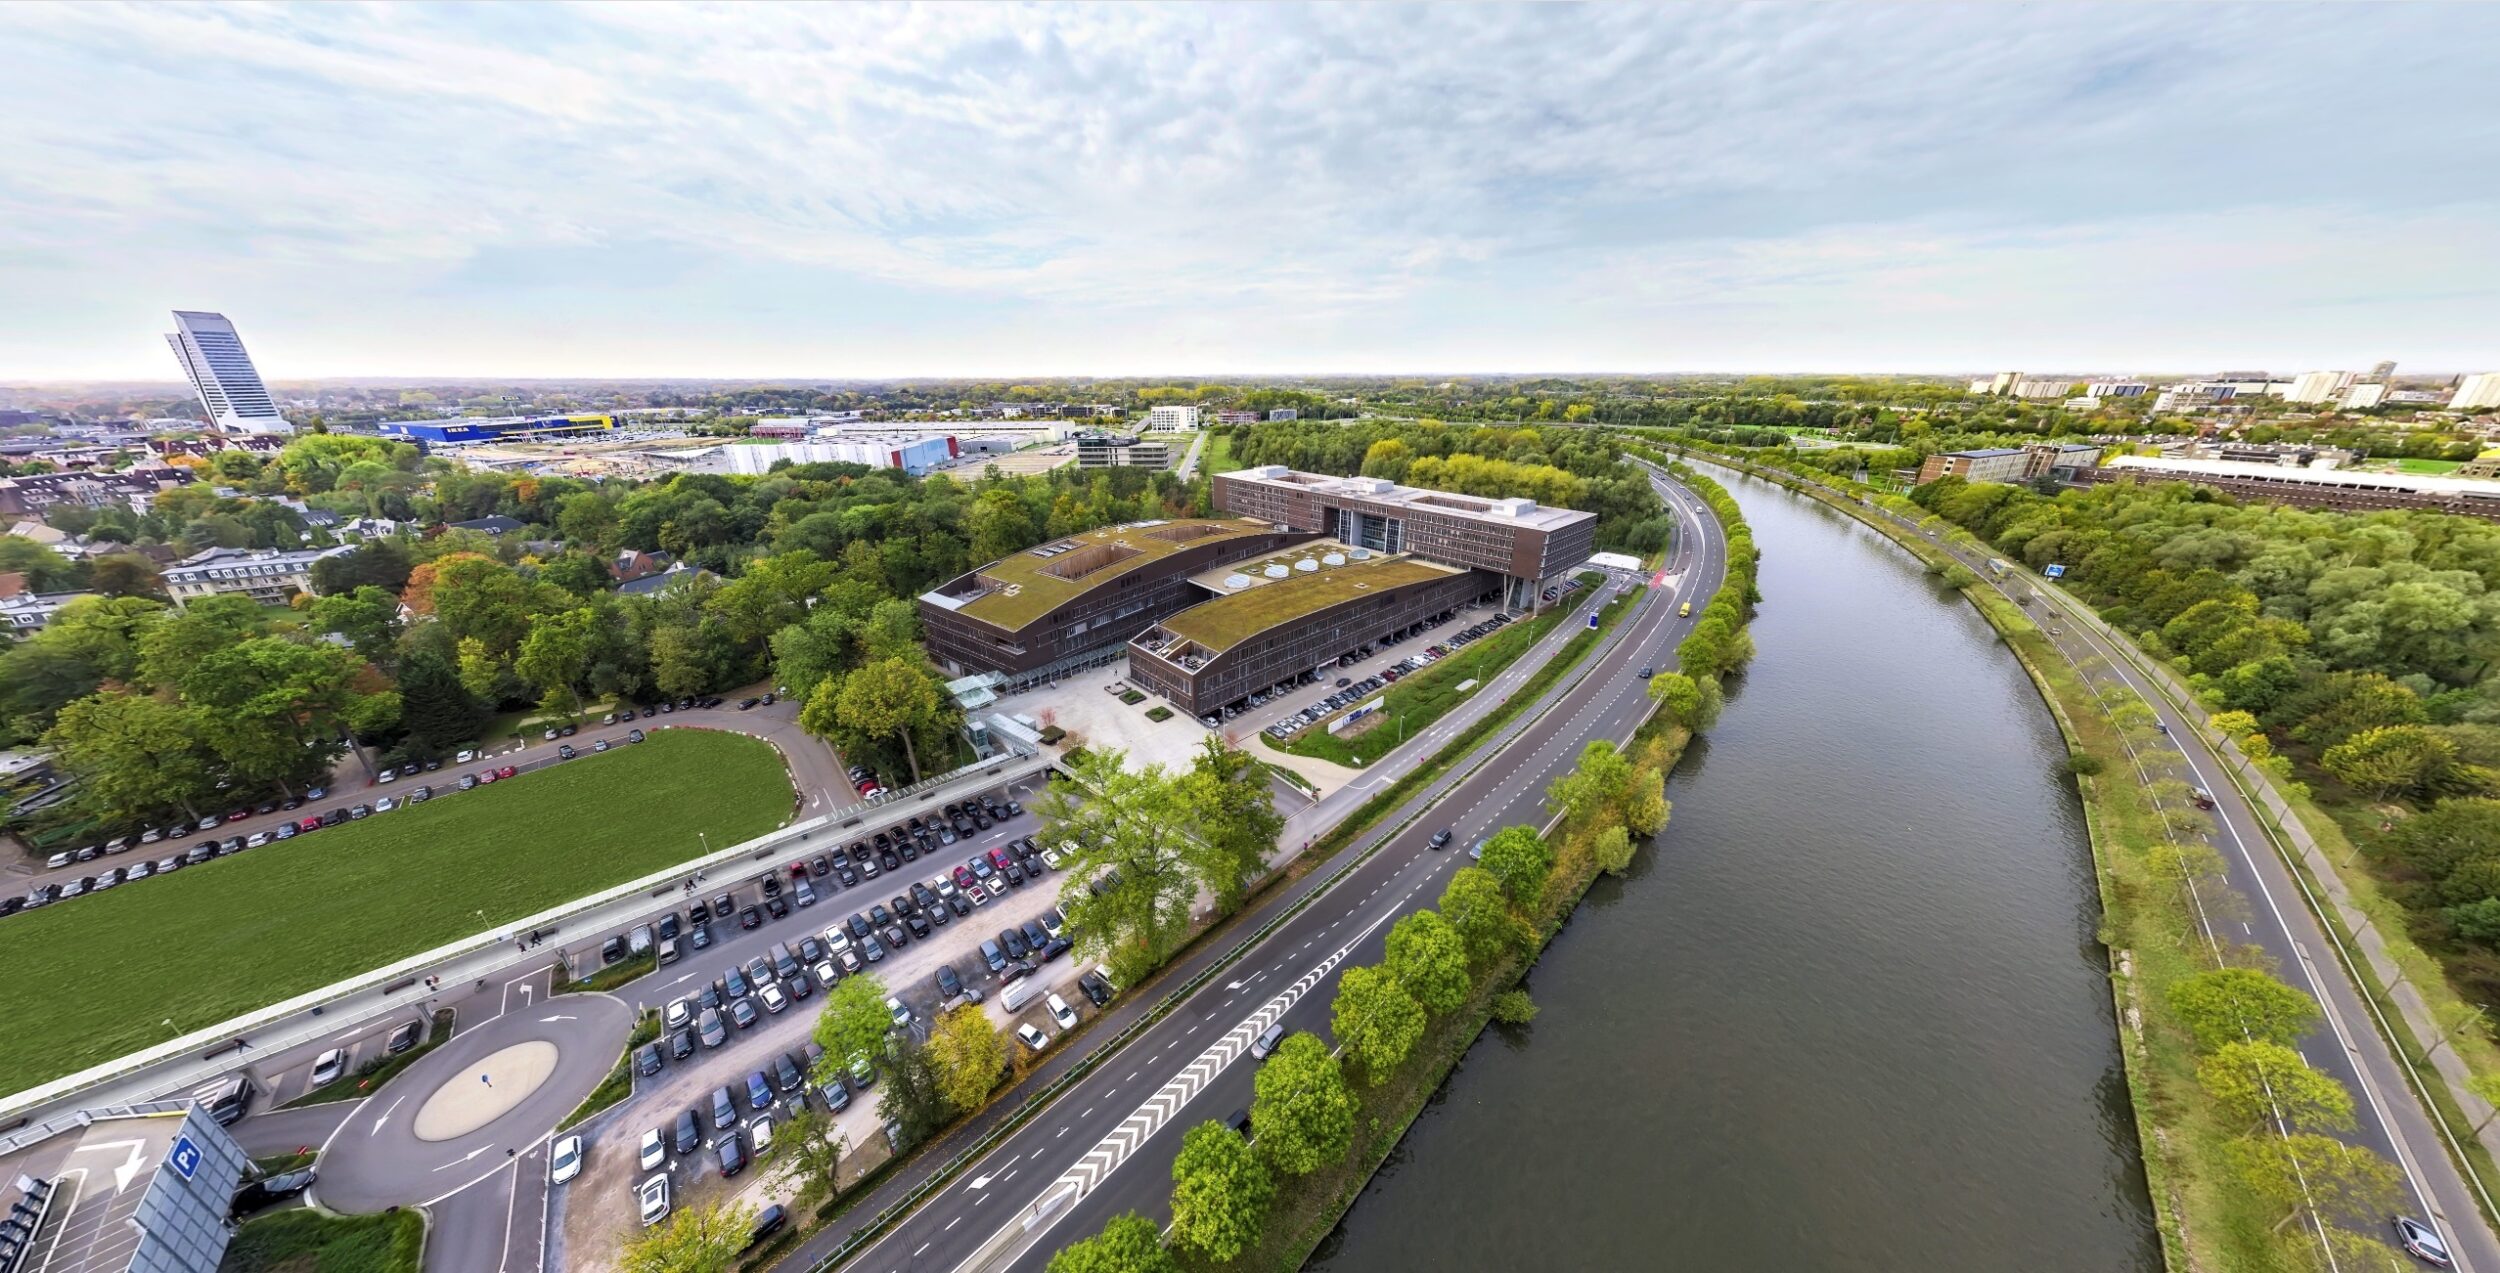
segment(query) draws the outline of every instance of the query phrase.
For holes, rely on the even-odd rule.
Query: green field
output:
[[[0,1011],[20,1027],[0,1034],[0,1091],[16,1091],[168,1039],[168,1018],[183,1033],[193,1031],[701,855],[703,832],[716,850],[771,831],[791,816],[794,796],[777,751],[761,740],[718,731],[662,730],[645,742],[218,860],[177,874],[0,920]]]
[[[1231,452],[1231,438],[1228,434],[1217,433],[1209,435],[1202,453],[1198,471],[1201,475],[1209,476],[1237,470],[1245,466],[1234,459]]]
[[[2463,462],[2452,460],[2411,458],[2400,458],[2395,463],[2395,470],[2400,473],[2422,475],[2446,475],[2460,467]]]
[[[219,1267],[221,1273],[417,1273],[420,1266],[425,1221],[415,1209],[366,1216],[338,1217],[298,1207],[283,1209],[248,1221],[237,1230]]]
[[[1550,630],[1567,612],[1558,608],[1536,619],[1512,624],[1419,671],[1400,678],[1387,689],[1380,722],[1349,738],[1329,733],[1322,721],[1280,746],[1280,750],[1352,766],[1367,765],[1422,732],[1496,676]],[[1478,683],[1463,693],[1456,687],[1472,680]]]

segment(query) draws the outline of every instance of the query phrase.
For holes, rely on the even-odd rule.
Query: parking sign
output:
[[[170,1147],[165,1164],[186,1181],[192,1180],[201,1163],[202,1153],[196,1144],[186,1136],[178,1136]]]

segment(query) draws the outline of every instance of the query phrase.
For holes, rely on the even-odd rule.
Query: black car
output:
[[[1000,930],[997,940],[1010,958],[1019,959],[1024,958],[1029,952],[1030,948],[1019,929],[1010,927]]]
[[[913,914],[904,917],[904,922],[915,938],[925,939],[931,935],[932,927],[926,918],[919,914]]]
[[[663,940],[677,938],[680,933],[679,917],[673,912],[662,917],[658,923],[657,936]]]
[[[775,1089],[785,1094],[796,1091],[804,1086],[806,1079],[805,1067],[800,1066],[788,1053],[774,1059],[773,1078]]]
[[[734,1130],[714,1143],[719,1165],[719,1174],[724,1178],[733,1177],[743,1170],[748,1160],[743,1136]]]
[[[908,943],[910,937],[900,925],[890,925],[880,932],[887,946],[897,950],[904,948]]]
[[[403,1024],[392,1032],[386,1044],[386,1055],[398,1055],[411,1049],[418,1042],[422,1028],[422,1022],[411,1021]]]
[[[851,1098],[848,1082],[843,1076],[837,1074],[831,1077],[819,1087],[820,1094],[830,1112],[838,1113],[847,1108]]]
[[[682,1061],[696,1051],[697,1041],[693,1028],[689,1027],[678,1030],[671,1037],[671,1054],[673,1059]]]
[[[742,1251],[750,1250],[763,1243],[766,1239],[786,1226],[788,1219],[786,1208],[780,1204],[774,1204],[759,1214],[751,1229],[749,1239]]]
[[[662,1069],[663,1061],[661,1050],[657,1042],[643,1046],[636,1054],[636,1071],[639,1076],[647,1077],[656,1074]]]
[[[855,912],[845,921],[845,925],[852,936],[856,940],[863,940],[869,937],[873,931],[871,927],[861,914]]]
[[[735,1000],[730,1004],[729,1011],[732,1018],[741,1029],[753,1029],[761,1017],[752,1000],[743,998]]]
[[[763,916],[760,909],[750,905],[739,914],[740,928],[750,930],[760,927],[763,921]]]
[[[1112,997],[1112,990],[1108,983],[1093,972],[1087,972],[1079,978],[1079,987],[1086,997],[1099,1008],[1108,1005]]]
[[[707,1007],[699,1015],[696,1028],[700,1033],[701,1045],[707,1048],[718,1048],[727,1041],[727,1029],[719,1009]]]
[[[1452,841],[1453,835],[1450,829],[1445,828],[1434,833],[1429,842],[1429,848],[1436,850],[1443,849]]]
[[[935,982],[942,1000],[950,1000],[962,994],[962,984],[960,978],[951,965],[941,965],[935,973]]]
[[[844,887],[855,887],[861,880],[856,870],[847,858],[837,861],[834,868],[836,877]]]
[[[568,760],[576,758],[577,753],[575,748],[569,744],[560,744],[558,753],[561,760]]]
[[[782,887],[778,874],[769,874],[756,881],[763,896],[768,898],[780,895]]]
[[[774,919],[786,918],[790,909],[788,901],[780,896],[774,896],[766,899],[765,908]]]
[[[689,1107],[678,1115],[672,1131],[671,1146],[674,1153],[680,1157],[691,1156],[701,1145],[697,1112]]]
[[[868,921],[872,927],[880,929],[890,926],[893,921],[893,914],[883,902],[872,905],[867,913]]]
[[[308,1168],[268,1177],[244,1186],[232,1199],[231,1215],[238,1218],[265,1208],[305,1190],[315,1182],[316,1172]]]
[[[767,1111],[774,1103],[773,1089],[764,1071],[759,1069],[750,1073],[745,1082],[746,1102],[752,1111],[759,1113]]]
[[[1045,928],[1038,920],[1024,922],[1019,928],[1030,948],[1037,950],[1047,945],[1052,940]]]
[[[722,982],[724,998],[733,999],[744,998],[753,993],[753,988],[748,979],[739,968],[732,966],[725,975]]]
[[[698,1008],[719,1010],[724,1007],[727,997],[723,986],[718,981],[699,988],[697,996]]]
[[[732,915],[736,908],[731,894],[725,892],[713,898],[712,907],[715,918],[726,919]]]
[[[691,948],[698,951],[706,949],[713,943],[708,924],[697,923],[689,931],[688,938]]]

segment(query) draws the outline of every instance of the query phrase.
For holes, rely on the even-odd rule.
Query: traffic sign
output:
[[[2062,564],[2050,564],[2043,568],[2044,576],[2054,579],[2061,579],[2065,573],[2066,567]]]
[[[202,1151],[188,1136],[178,1136],[171,1145],[166,1160],[166,1165],[187,1181],[193,1179],[202,1162]]]

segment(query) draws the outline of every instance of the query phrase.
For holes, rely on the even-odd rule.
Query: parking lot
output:
[[[1361,653],[1339,660],[1341,672],[1333,682],[1318,686],[1318,697],[1304,701],[1296,691],[1251,696],[1252,710],[1269,706],[1276,700],[1287,699],[1280,716],[1262,727],[1264,733],[1279,742],[1288,740],[1311,728],[1322,728],[1341,712],[1354,708],[1395,681],[1506,627],[1509,619],[1499,613],[1472,621],[1463,613],[1450,620],[1423,625],[1422,630],[1403,638],[1368,644]],[[1435,640],[1436,633],[1453,629],[1450,636]]]
[[[734,881],[714,876],[686,904],[705,907],[707,947],[696,951],[684,906],[678,912],[682,957],[618,992],[638,1005],[666,1013],[672,1001],[684,1000],[690,1040],[664,1030],[658,1072],[637,1078],[633,1097],[586,1127],[582,1174],[558,1192],[556,1228],[562,1267],[604,1267],[639,1228],[635,1187],[661,1171],[670,1179],[671,1208],[708,1205],[742,1194],[760,1207],[766,1200],[771,1155],[723,1180],[712,1112],[714,1092],[728,1089],[742,1145],[750,1145],[758,1118],[781,1123],[792,1103],[827,1100],[823,1088],[787,1091],[775,1074],[778,1059],[803,1064],[826,986],[817,970],[806,969],[807,994],[799,998],[791,982],[772,977],[784,1010],[768,1011],[760,988],[748,985],[753,1026],[740,1026],[727,1011],[716,1017],[721,1044],[704,1046],[702,997],[753,963],[784,942],[796,953],[807,938],[831,946],[826,933],[860,916],[885,951],[874,964],[866,962],[864,944],[846,931],[843,938],[860,963],[860,973],[845,973],[840,955],[831,956],[836,976],[873,975],[909,1010],[913,1035],[922,1039],[941,1007],[937,969],[950,965],[964,988],[981,994],[985,1013],[1003,1030],[1025,1021],[1056,1039],[1062,1030],[1048,1016],[1042,991],[1013,1015],[1001,1005],[1001,979],[988,968],[979,948],[1008,928],[1038,921],[1056,907],[1060,872],[1050,869],[994,892],[984,884],[981,902],[953,884],[953,870],[996,850],[1023,864],[1008,845],[1039,834],[1038,818],[1029,808],[949,845],[941,843],[905,862],[892,828],[863,824],[857,840],[768,863]],[[905,922],[899,947],[872,918],[872,907],[888,911],[918,883],[935,895],[942,877],[972,912],[962,916],[940,901],[949,918],[922,938]],[[835,1123],[850,1146],[882,1145],[883,1121],[876,1112],[880,1089],[843,1082],[847,1103]],[[1075,987],[1082,968],[1070,952],[1034,962],[1031,977],[1084,1016],[1096,1010]],[[850,845],[865,845],[880,874],[845,886],[831,856],[838,850],[861,872]],[[665,1168],[645,1172],[638,1151],[645,1132],[656,1129],[665,1143]],[[684,1156],[675,1152],[679,1117],[694,1113],[696,1148]],[[760,1113],[747,1098],[748,1077],[760,1071],[773,1091]],[[769,874],[788,913],[775,918],[766,904],[763,881]],[[792,867],[801,868],[816,902],[797,906]],[[896,866],[886,868],[873,840],[885,830]],[[1029,790],[988,792],[988,799],[1021,801]],[[731,918],[718,919],[714,900],[726,893]],[[740,927],[752,907],[758,927]]]

